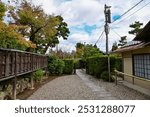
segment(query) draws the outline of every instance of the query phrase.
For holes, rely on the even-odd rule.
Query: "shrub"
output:
[[[44,73],[42,69],[40,69],[38,70],[33,73],[33,77],[35,81],[41,81],[41,80],[44,75]]]
[[[75,69],[80,69],[85,68],[85,66],[86,62],[81,59],[76,60],[74,61],[75,67]]]
[[[73,73],[74,65],[74,61],[71,59],[67,59],[63,60],[65,65],[63,71],[64,74],[72,74]]]
[[[50,74],[55,75],[61,75],[63,73],[63,69],[65,65],[64,64],[63,60],[59,59],[55,56],[49,56],[48,61],[48,69]]]
[[[110,63],[114,65],[113,66],[112,68],[114,68],[119,71],[122,71],[122,59],[120,55],[116,54],[114,54],[110,55],[111,60],[110,58],[111,62],[112,62],[114,63]]]
[[[79,60],[74,60],[74,63],[75,69],[80,69],[80,65]]]
[[[99,78],[100,78],[100,76],[102,72],[107,70],[107,57],[103,56],[98,56],[96,57],[92,57],[87,59],[87,67],[86,65],[87,72],[88,74],[93,75]]]
[[[105,71],[108,71],[108,60],[107,56],[98,56],[94,57],[91,57],[87,59],[86,64],[86,71],[88,74],[96,76],[98,78],[100,78],[102,73]],[[114,56],[110,56],[110,68],[112,69],[110,69],[112,73],[114,70],[114,69],[121,70],[122,66],[121,58],[116,57]]]
[[[122,68],[123,67],[122,64],[122,59],[120,58],[116,58],[115,67],[115,69],[119,71],[123,71]]]
[[[109,75],[108,71],[103,71],[101,75],[101,79],[106,80],[104,81],[109,81]],[[110,81],[113,82],[114,81],[112,77],[110,77]]]

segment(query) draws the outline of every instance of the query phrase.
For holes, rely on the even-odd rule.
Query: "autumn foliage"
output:
[[[18,28],[18,26],[14,24],[7,24],[3,22],[3,17],[5,14],[6,8],[5,4],[1,3],[0,4],[0,48],[6,48],[15,49],[26,50],[26,48],[30,47],[35,48],[36,46],[36,45],[32,43],[32,42],[25,39],[22,34],[21,34],[17,32]]]
[[[24,50],[32,52],[43,53],[47,51],[49,47],[55,47],[59,42],[59,38],[62,38],[66,40],[69,34],[69,30],[67,27],[67,22],[66,24],[61,16],[50,15],[45,13],[41,6],[37,6],[32,3],[31,1],[25,0],[20,1],[16,0],[12,0],[14,1],[9,1],[6,6],[4,3],[0,2],[0,47],[3,48],[12,48]],[[5,20],[8,19],[7,23],[8,24],[4,23],[3,18],[6,14],[6,16]],[[6,10],[8,12],[5,14]]]

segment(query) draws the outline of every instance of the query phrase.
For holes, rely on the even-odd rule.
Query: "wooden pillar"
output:
[[[17,80],[17,52],[15,52],[15,57],[14,55],[15,61],[15,78],[13,80],[13,99],[16,100],[16,94],[17,94],[16,90],[17,86],[16,88]]]
[[[2,78],[3,66],[3,54],[0,50],[0,56],[1,54],[0,59],[0,67],[1,65],[0,70],[0,80]]]
[[[33,73],[31,73],[30,78],[31,88],[29,89],[33,90],[34,88],[34,84]]]
[[[34,70],[33,65],[33,53],[31,56],[31,63],[32,71],[30,75],[30,78],[31,88],[29,88],[33,90],[34,89],[34,85],[33,74],[33,68]]]
[[[10,74],[10,55],[11,53],[7,51],[6,50],[5,57],[5,77],[6,77],[10,75],[9,72]]]
[[[17,77],[16,76],[13,80],[13,99],[16,100],[16,94],[17,94],[16,90],[17,86],[16,88],[17,81]]]

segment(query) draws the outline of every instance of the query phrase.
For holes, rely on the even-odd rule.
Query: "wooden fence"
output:
[[[33,81],[32,72],[33,72],[39,69],[47,68],[48,57],[47,56],[34,53],[27,52],[11,49],[1,49],[0,47],[0,82],[7,80],[12,79],[13,82],[12,83],[13,88],[12,92],[13,96],[13,99],[16,99],[16,94],[17,76],[18,76],[26,74],[31,73],[30,81],[31,83],[31,89],[35,88],[34,87],[33,85],[34,85]]]
[[[47,66],[47,56],[33,53],[21,51],[10,49],[0,49],[0,81],[2,81],[13,78],[13,77],[29,73],[41,68],[46,68]]]

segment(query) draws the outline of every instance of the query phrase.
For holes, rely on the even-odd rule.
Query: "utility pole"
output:
[[[104,25],[106,37],[106,52],[108,59],[108,67],[109,79],[109,83],[111,81],[111,77],[110,68],[110,63],[109,50],[108,37],[109,31],[109,27],[108,23],[111,23],[111,11],[110,10],[111,6],[107,6],[106,3],[104,7],[105,21],[105,25]]]

